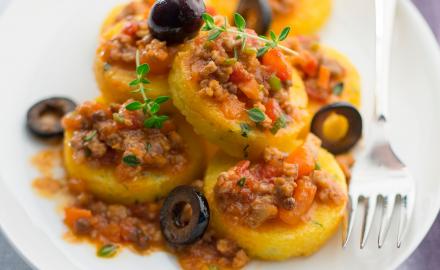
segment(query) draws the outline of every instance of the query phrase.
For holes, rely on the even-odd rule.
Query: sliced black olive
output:
[[[151,10],[148,21],[151,34],[156,38],[160,40],[165,41],[169,44],[181,43],[186,39],[194,37],[198,32],[203,23],[202,16],[206,9],[203,0],[157,0]]]
[[[336,103],[330,104],[323,107],[314,115],[311,125],[311,131],[322,140],[322,146],[334,154],[340,154],[348,151],[359,141],[362,135],[362,118],[358,110],[353,106],[344,102],[338,102]],[[324,125],[326,121],[332,114],[342,116],[348,121],[348,129],[343,137],[335,141],[326,137],[324,133]]]
[[[257,34],[262,35],[266,34],[269,29],[272,22],[272,10],[267,0],[241,0],[239,4],[236,12],[242,15],[246,19],[247,23],[247,27],[255,30]]]
[[[39,101],[30,108],[27,113],[27,126],[30,131],[35,135],[42,138],[50,138],[61,137],[63,134],[63,128],[61,124],[61,120],[64,115],[74,110],[76,106],[75,102],[67,98],[59,97],[54,97]]]
[[[209,224],[210,212],[206,198],[192,186],[179,186],[169,193],[168,197],[165,200],[160,213],[160,224],[162,233],[167,242],[173,245],[187,245],[195,242],[201,238],[205,232]]]

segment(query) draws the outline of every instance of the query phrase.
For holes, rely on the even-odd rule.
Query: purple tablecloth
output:
[[[429,233],[421,244],[417,249],[405,263],[399,267],[399,270],[431,270],[440,269],[440,216],[438,216],[436,221]],[[0,270],[31,270],[6,241],[0,231]],[[429,23],[438,40],[440,41],[440,0],[412,0],[418,7]],[[0,0],[0,9],[6,5],[9,0]]]

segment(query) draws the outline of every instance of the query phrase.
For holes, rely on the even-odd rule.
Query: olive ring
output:
[[[323,107],[315,114],[312,120],[311,125],[311,132],[318,136],[322,141],[322,146],[329,151],[334,154],[340,154],[346,152],[352,148],[360,139],[362,135],[362,130],[363,126],[361,114],[359,112],[356,108],[348,103],[344,102],[336,102]],[[342,116],[346,118],[348,122],[348,130],[343,138],[336,141],[332,141],[327,139],[325,135],[323,130],[324,124],[327,119],[332,113],[335,113]]]
[[[195,242],[201,238],[207,229],[209,223],[210,213],[207,200],[204,196],[193,187],[189,186],[179,186],[170,192],[168,196],[165,200],[160,213],[160,224],[162,233],[167,242],[174,245],[187,245]],[[191,216],[187,224],[182,224],[179,220],[182,214],[185,205],[189,205],[191,208]]]

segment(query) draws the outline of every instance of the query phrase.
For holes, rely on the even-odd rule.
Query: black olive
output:
[[[266,34],[269,29],[272,22],[272,10],[267,0],[241,0],[239,4],[236,12],[242,15],[246,19],[247,23],[247,27],[255,30],[257,34],[262,35]]]
[[[169,44],[181,43],[186,39],[194,37],[198,32],[203,23],[202,14],[205,13],[206,8],[203,0],[157,0],[151,10],[148,21],[151,34],[157,39],[165,41]]]
[[[75,102],[67,98],[59,97],[54,97],[39,101],[30,108],[27,113],[27,126],[30,131],[35,135],[42,138],[50,138],[61,137],[63,134],[63,128],[61,124],[61,120],[64,115],[74,110],[76,106]]]
[[[322,146],[329,151],[334,154],[340,154],[346,152],[352,148],[360,139],[362,135],[362,119],[361,115],[357,109],[353,106],[348,103],[342,102],[337,102],[325,106],[320,109],[314,116],[312,120],[311,127],[311,132],[318,136],[322,141]],[[348,130],[343,138],[339,140],[335,141],[329,140],[325,135],[323,130],[324,124],[328,117],[334,113],[344,117],[345,117],[348,123]]]
[[[208,204],[206,198],[192,186],[179,186],[170,192],[165,200],[160,213],[160,224],[162,233],[167,242],[173,245],[187,245],[195,242],[201,238],[207,229],[209,223],[210,213]],[[190,211],[186,211],[187,217],[184,216],[185,209]]]

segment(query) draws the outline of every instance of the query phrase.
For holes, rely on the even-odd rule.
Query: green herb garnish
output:
[[[281,90],[282,86],[282,83],[280,79],[274,74],[269,78],[269,84],[272,90],[277,91]]]
[[[146,145],[146,149],[149,153],[150,151],[151,153],[152,147],[151,143],[147,143]]]
[[[311,224],[312,223],[322,228],[324,228],[324,226],[320,223],[314,220],[311,220]]]
[[[209,265],[208,268],[208,270],[219,270],[219,267],[216,265]]]
[[[103,68],[104,71],[106,72],[110,70],[111,69],[111,65],[108,63],[104,63]]]
[[[134,155],[127,155],[123,157],[122,160],[126,165],[133,167],[135,167],[141,164],[140,160]]]
[[[248,158],[249,154],[248,150],[249,150],[250,145],[247,144],[244,148],[243,151],[245,159],[246,158]]]
[[[241,132],[241,136],[246,137],[248,137],[250,130],[250,126],[246,123],[240,123]]]
[[[161,104],[171,99],[167,96],[160,96],[155,99],[151,99],[146,96],[146,91],[150,90],[146,88],[145,89],[145,85],[151,83],[146,77],[150,70],[149,64],[140,64],[140,54],[138,49],[136,52],[136,72],[137,78],[128,84],[132,87],[139,87],[131,92],[136,93],[140,93],[142,96],[144,102],[134,101],[126,105],[126,109],[130,111],[142,110],[147,117],[144,122],[144,126],[148,128],[162,128],[165,121],[168,120],[168,116],[164,115],[157,115],[160,109],[160,104]]]
[[[114,256],[116,253],[118,248],[119,247],[113,244],[107,244],[103,246],[97,251],[97,256],[107,258]]]
[[[246,46],[247,39],[256,39],[264,42],[264,46],[258,49],[257,54],[258,57],[262,56],[269,50],[273,48],[277,47],[285,51],[294,55],[299,54],[293,50],[279,44],[282,41],[286,39],[290,32],[290,27],[287,27],[282,30],[278,37],[274,32],[270,31],[270,38],[259,36],[246,32],[246,21],[240,14],[236,13],[234,15],[234,20],[236,29],[229,27],[226,23],[221,26],[216,25],[213,17],[207,13],[205,13],[201,15],[205,23],[201,30],[204,31],[209,31],[208,40],[212,41],[218,38],[221,34],[225,32],[232,33],[237,35],[237,39],[241,39],[242,43],[241,50],[243,51]]]
[[[339,96],[342,94],[344,87],[344,82],[343,84],[342,82],[337,84],[333,87],[333,91],[332,91],[334,95]]]
[[[285,128],[287,126],[286,121],[286,119],[284,115],[281,115],[281,116],[277,118],[272,128],[271,129],[271,133],[275,135],[281,128]]]
[[[113,120],[118,123],[123,124],[125,123],[125,119],[124,118],[121,114],[117,113],[114,113],[113,116]]]
[[[240,178],[237,182],[237,185],[241,187],[243,187],[244,186],[246,181],[246,177],[244,177]]]
[[[319,163],[317,162],[315,165],[315,170],[321,170],[321,167]]]
[[[93,130],[89,132],[88,133],[84,138],[83,140],[86,142],[88,142],[92,140],[97,134],[97,131],[95,130]]]
[[[249,118],[253,121],[257,123],[259,123],[265,120],[265,114],[260,110],[262,109],[257,108],[253,108],[249,110],[247,110],[247,111]]]

